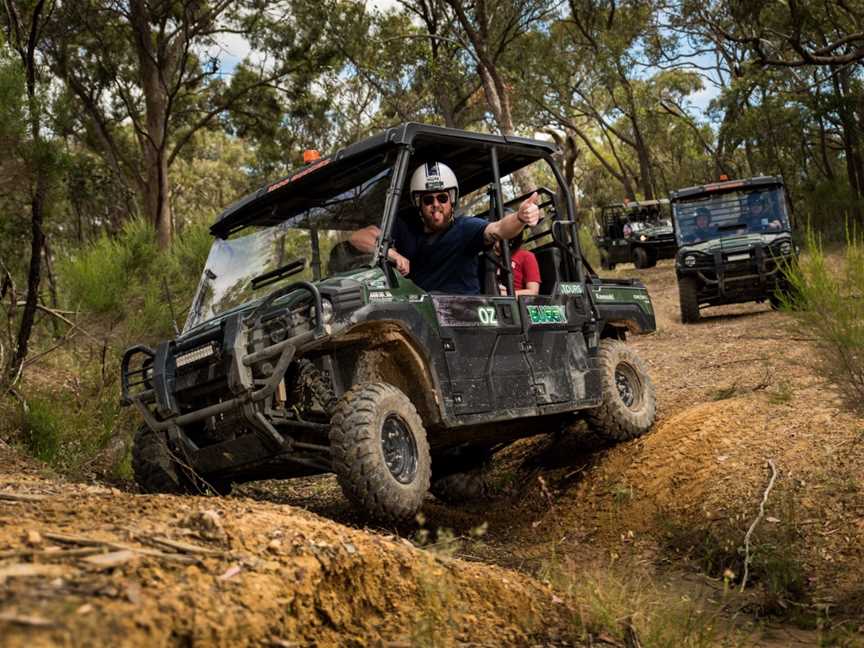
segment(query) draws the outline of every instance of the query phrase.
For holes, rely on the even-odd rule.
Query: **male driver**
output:
[[[714,228],[711,225],[711,211],[705,207],[700,207],[696,210],[695,221],[695,227],[687,237],[687,242],[697,242],[704,241],[710,238],[716,233]]]
[[[517,211],[493,222],[474,217],[454,218],[454,211],[459,195],[458,182],[452,170],[442,163],[432,161],[419,166],[412,175],[410,185],[411,200],[421,213],[419,223],[396,219],[392,233],[393,245],[389,248],[388,256],[402,275],[407,276],[426,291],[453,294],[481,294],[478,272],[478,254],[498,241],[511,239],[521,232],[525,226],[535,226],[540,218],[536,193],[523,202]],[[353,233],[350,240],[352,245],[362,252],[373,252],[381,232],[377,226],[369,226]]]
[[[767,229],[780,229],[782,225],[781,221],[775,216],[771,214],[768,206],[767,197],[760,192],[752,192],[747,197],[747,206],[748,210],[747,219],[746,218],[749,231],[754,232],[763,231]]]

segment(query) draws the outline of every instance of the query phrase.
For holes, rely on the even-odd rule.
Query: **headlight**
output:
[[[780,245],[779,249],[782,255],[787,255],[791,254],[792,250],[792,245],[790,241],[783,241]]]
[[[696,260],[695,256],[693,255],[688,255],[684,257],[683,261],[684,265],[688,267],[692,267],[695,266]]]
[[[643,234],[644,235],[640,235],[639,239],[644,242],[645,241],[647,240],[647,236]]]

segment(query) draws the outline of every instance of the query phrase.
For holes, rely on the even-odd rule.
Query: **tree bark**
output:
[[[20,376],[28,351],[37,309],[41,276],[41,263],[44,244],[43,224],[45,213],[45,200],[47,192],[47,177],[43,166],[43,144],[41,132],[41,110],[37,94],[37,64],[35,54],[45,3],[40,0],[34,6],[29,25],[23,24],[14,5],[7,0],[6,5],[7,15],[12,27],[11,43],[20,57],[26,77],[27,105],[31,143],[30,163],[33,176],[30,200],[31,218],[31,244],[27,286],[27,294],[18,332],[15,352],[7,365],[4,378],[7,384],[13,384]]]
[[[149,24],[146,0],[133,0],[130,4],[130,15],[132,27],[135,32],[135,42],[145,103],[146,132],[138,134],[144,156],[145,168],[145,208],[147,216],[156,229],[159,246],[164,249],[170,245],[173,235],[168,168],[166,132],[169,98],[163,78],[173,78],[175,71],[170,56],[171,45],[161,42],[161,35],[157,36],[159,44],[154,48],[154,37]]]

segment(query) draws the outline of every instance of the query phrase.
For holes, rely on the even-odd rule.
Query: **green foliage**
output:
[[[580,610],[580,616],[573,619],[574,634],[591,643],[591,639],[603,635],[612,637],[623,645],[640,645],[646,648],[674,647],[705,648],[718,645],[746,645],[734,630],[724,632],[722,628],[728,625],[716,613],[703,609],[702,604],[687,597],[678,597],[661,589],[648,578],[639,578],[637,569],[627,569],[615,567],[586,571],[583,566],[566,557],[562,560],[554,553],[542,566],[538,576],[571,598],[573,606]],[[634,636],[639,639],[635,642],[631,641]]]
[[[798,264],[787,268],[787,275],[792,285],[791,294],[783,297],[784,307],[793,317],[799,330],[814,341],[817,352],[815,368],[818,373],[834,383],[847,398],[849,406],[860,410],[864,401],[864,292],[864,239],[855,231],[847,232],[847,243],[840,258],[826,253],[820,239],[811,228],[806,233],[806,250]]]
[[[28,453],[62,473],[77,476],[86,468],[93,465],[114,433],[120,412],[116,396],[112,389],[88,394],[92,399],[83,399],[71,389],[62,389],[55,392],[37,392],[29,397],[27,410],[20,422],[20,442]],[[122,475],[123,469],[113,466],[107,466],[109,474]],[[125,457],[117,457],[118,466],[125,461]],[[93,388],[85,388],[91,392]]]
[[[764,520],[756,527],[750,542],[750,555],[748,579],[748,590],[754,591],[759,613],[764,614],[790,616],[798,609],[790,603],[806,603],[808,599],[806,568],[800,557],[797,545],[801,537],[798,525],[798,503],[794,493],[780,489],[772,494],[771,515],[776,517],[770,524]],[[743,543],[754,512],[746,512],[705,525],[684,519],[662,515],[658,519],[658,524],[664,531],[666,545],[671,552],[685,555],[709,575],[722,580],[730,587],[739,586],[744,570],[745,553]]]
[[[171,314],[164,287],[166,281],[177,316],[190,301],[206,258],[211,239],[204,225],[189,225],[168,251],[158,249],[154,229],[142,220],[134,219],[127,223],[117,237],[102,236],[92,244],[83,248],[76,254],[58,264],[58,275],[70,308],[94,314],[107,321],[111,328],[122,320],[126,334],[133,338],[161,338],[172,334]]]
[[[590,228],[587,226],[581,226],[579,229],[579,244],[581,251],[592,267],[597,271],[600,267],[600,252],[593,238]]]

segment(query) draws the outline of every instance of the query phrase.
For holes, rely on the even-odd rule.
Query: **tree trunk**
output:
[[[41,0],[33,8],[29,25],[22,24],[14,8],[7,3],[7,14],[17,38],[12,44],[21,58],[26,77],[27,105],[31,142],[30,165],[34,180],[30,196],[31,219],[31,247],[26,300],[18,332],[15,352],[6,368],[4,379],[8,384],[14,383],[20,376],[28,351],[37,309],[41,276],[41,264],[44,241],[43,225],[47,182],[41,133],[41,108],[37,93],[37,64],[35,58],[36,41],[33,35],[37,33],[44,5]],[[25,32],[30,32],[30,39],[22,39]]]
[[[154,48],[154,38],[149,25],[146,0],[133,0],[130,4],[131,25],[135,31],[135,44],[139,62],[146,115],[146,132],[138,135],[139,143],[142,149],[145,166],[144,203],[147,217],[156,229],[158,245],[163,249],[169,247],[173,237],[173,222],[170,203],[170,187],[168,169],[166,128],[168,109],[168,97],[164,79],[172,76],[172,68],[164,60],[162,70],[156,62],[166,56],[158,56]]]
[[[633,123],[637,147],[637,152],[639,161],[641,182],[643,195],[645,200],[653,200],[655,195],[654,188],[654,181],[649,152],[634,119]]]

